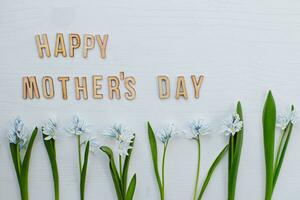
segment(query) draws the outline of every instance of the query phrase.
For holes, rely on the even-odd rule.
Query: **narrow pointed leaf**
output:
[[[131,147],[128,151],[128,155],[125,157],[123,169],[122,179],[123,191],[126,191],[127,189],[127,182],[128,172],[130,160],[133,148],[134,146],[135,138],[134,136],[133,140],[130,145],[132,148]]]
[[[271,200],[273,189],[273,175],[274,149],[275,137],[276,115],[276,108],[274,99],[272,95],[271,91],[269,91],[264,107],[262,122],[263,120],[263,125],[264,147],[265,158],[266,176],[266,181],[265,196],[265,200]]]
[[[149,122],[148,123],[148,134],[150,146],[152,158],[154,169],[155,174],[158,185],[160,192],[161,194],[162,192],[162,185],[160,176],[158,167],[157,150],[157,145],[155,137],[154,132]]]
[[[114,157],[112,150],[108,147],[107,146],[103,146],[99,148],[108,156],[109,160],[109,165],[115,189],[118,199],[119,200],[124,200],[123,196],[122,195],[122,188],[121,179],[118,172],[115,164]]]
[[[292,130],[293,128],[293,124],[291,123],[290,122],[287,128],[288,132],[287,130],[287,137],[286,137],[284,145],[282,151],[280,155],[278,164],[275,168],[273,180],[273,191],[276,185],[279,174],[282,166],[285,155],[287,148],[291,135]]]
[[[48,156],[51,166],[53,179],[54,187],[55,196],[55,200],[59,200],[59,176],[57,164],[56,158],[55,147],[55,143],[54,139],[49,140],[45,140],[45,136],[46,137],[48,136],[43,134],[43,141],[48,154]]]
[[[23,197],[21,198],[28,200],[28,174],[29,166],[31,155],[33,145],[38,131],[38,130],[37,126],[33,131],[28,144],[24,158],[22,163],[21,174],[21,178],[20,176],[21,182],[23,184],[21,184],[23,192]]]
[[[226,154],[226,153],[228,150],[228,146],[227,144],[219,154],[212,164],[211,167],[210,167],[205,179],[201,188],[200,194],[198,198],[198,200],[201,200],[206,189],[210,181],[211,177],[212,176],[214,171],[220,162]]]
[[[85,189],[86,179],[88,163],[89,155],[90,142],[88,141],[86,145],[84,157],[84,161],[81,173],[80,182],[81,200],[84,200],[85,198]]]
[[[132,200],[133,198],[136,186],[136,175],[135,173],[131,180],[127,191],[126,194],[126,200]]]
[[[17,144],[11,143],[10,144],[10,149],[13,162],[16,174],[19,184],[21,183],[20,180],[20,175],[21,171],[20,168],[21,162],[17,155],[18,153]]]
[[[243,125],[242,129],[233,136],[234,138],[234,150],[233,154],[231,167],[229,175],[229,186],[228,190],[229,200],[233,200],[235,199],[235,195],[236,185],[238,173],[240,158],[242,149],[243,139],[244,122],[243,119],[242,107],[240,102],[238,102],[237,106],[236,111],[239,116],[241,121],[243,121]]]

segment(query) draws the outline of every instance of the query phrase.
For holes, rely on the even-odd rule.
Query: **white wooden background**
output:
[[[173,121],[180,129],[187,129],[188,121],[199,117],[206,118],[211,124],[212,134],[202,139],[202,180],[210,164],[227,140],[219,131],[221,122],[234,108],[237,100],[241,100],[244,108],[245,126],[244,143],[236,192],[236,200],[261,200],[264,195],[264,162],[261,119],[263,104],[267,90],[272,88],[279,111],[285,111],[291,103],[295,103],[296,109],[300,107],[300,92],[299,88],[300,64],[300,2],[296,0],[189,0],[185,1],[167,0],[140,1],[136,0],[111,1],[105,0],[83,1],[65,0],[61,1],[2,0],[0,10],[0,95],[0,200],[18,200],[19,196],[17,181],[11,160],[6,135],[11,120],[18,115],[24,119],[28,130],[54,115],[59,119],[59,123],[63,128],[73,115],[77,114],[92,124],[92,131],[99,132],[115,122],[122,122],[137,132],[137,140],[130,170],[138,174],[138,181],[135,199],[154,200],[159,198],[152,166],[146,128],[146,120],[151,121],[156,130]],[[52,100],[23,101],[21,95],[21,77],[25,75],[37,75],[39,79],[46,74],[55,78],[60,75],[75,76],[101,74],[105,76],[118,74],[121,70],[137,79],[137,99],[131,102],[124,100],[108,100],[105,84],[103,91],[106,99],[98,101],[91,98],[86,101],[75,101],[72,84],[69,90],[70,101],[64,101],[59,98]],[[62,32],[66,35],[71,32],[79,33],[110,34],[107,60],[100,60],[96,50],[91,53],[88,61],[77,55],[74,59],[60,58],[38,59],[33,36],[38,33],[48,33],[50,44],[54,46],[54,37],[57,32]],[[178,137],[170,143],[166,164],[166,200],[184,200],[192,198],[196,163],[196,143]],[[77,165],[76,142],[74,138],[64,137],[57,141],[57,153],[61,182],[61,200],[79,199],[79,177]],[[299,127],[296,126],[274,195],[274,200],[290,199],[295,200],[300,198],[300,166]],[[47,155],[39,135],[34,145],[30,167],[29,186],[31,200],[53,200],[52,177]],[[172,81],[172,96],[174,96],[175,77],[179,75],[205,74],[205,79],[199,100],[192,99],[177,101],[173,99],[162,101],[158,99],[157,93],[156,76],[160,74],[168,74]],[[87,181],[86,200],[107,199],[116,199],[105,155],[99,153],[90,157]],[[217,169],[206,192],[204,200],[225,200],[227,188],[227,164],[225,159]],[[59,86],[56,81],[57,97],[61,95]],[[191,80],[187,80],[189,90],[192,94]],[[108,140],[102,142],[109,145]]]

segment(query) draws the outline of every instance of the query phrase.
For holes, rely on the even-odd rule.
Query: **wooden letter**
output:
[[[103,99],[103,94],[97,92],[100,91],[102,89],[102,85],[97,81],[99,81],[103,80],[103,76],[101,75],[97,75],[93,76],[93,95],[94,99]]]
[[[51,56],[50,49],[48,41],[47,34],[42,34],[43,42],[43,43],[41,42],[40,35],[36,35],[35,38],[36,43],[38,50],[38,54],[41,59],[42,57],[43,59],[44,55],[43,49],[45,49],[46,56],[49,57]]]
[[[79,77],[75,77],[75,85],[76,99],[79,100],[81,99],[81,91],[83,94],[83,99],[87,100],[88,98],[87,84],[87,80],[86,77],[82,77],[82,84],[80,84],[80,82]]]
[[[68,99],[67,88],[67,81],[71,80],[70,79],[69,77],[58,77],[58,80],[61,81],[62,89],[62,96],[64,100],[67,100]]]
[[[40,95],[37,83],[36,78],[35,76],[31,76],[29,77],[23,77],[23,99],[27,99],[27,98],[31,99],[35,98],[39,99],[40,97]]]
[[[136,81],[134,77],[130,76],[126,78],[125,79],[125,88],[129,91],[125,93],[125,97],[127,100],[131,100],[135,99],[136,95],[136,92],[134,86],[136,83]]]
[[[198,80],[196,80],[196,76],[194,75],[191,76],[191,77],[193,84],[194,90],[194,94],[196,99],[200,99],[199,98],[200,89],[204,79],[204,76],[202,75],[201,74]]]
[[[80,47],[81,44],[81,40],[79,34],[78,34],[73,33],[69,34],[69,47],[70,45],[69,53],[70,55],[68,56],[73,57],[74,57],[74,50]]]
[[[93,35],[89,34],[85,34],[84,37],[84,42],[83,53],[83,57],[86,58],[88,57],[88,50],[93,49],[95,45],[95,40]]]
[[[170,96],[170,82],[169,77],[161,75],[163,76],[158,76],[158,80],[159,92],[159,98],[162,99],[168,99]]]
[[[109,95],[109,99],[113,99],[114,97],[114,92],[116,97],[118,99],[120,99],[120,92],[119,85],[120,87],[120,82],[117,76],[108,76],[108,83]]]
[[[186,86],[185,79],[183,76],[178,76],[177,81],[176,95],[176,99],[179,99],[181,96],[185,98],[187,101],[188,97]]]
[[[63,34],[61,33],[57,33],[56,37],[56,41],[54,55],[56,57],[58,57],[58,53],[59,54],[61,53],[63,57],[66,57],[67,56],[65,44]]]
[[[44,76],[46,77],[43,77],[42,82],[43,91],[43,95],[46,99],[50,99],[54,97],[54,86],[52,77],[48,76]]]
[[[102,59],[106,58],[106,50],[108,39],[108,34],[105,34],[103,37],[103,41],[100,35],[96,35],[96,39],[100,49],[100,56]]]

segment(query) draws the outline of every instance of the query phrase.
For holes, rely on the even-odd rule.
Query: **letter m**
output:
[[[29,76],[25,77],[23,77],[23,99],[27,99],[27,98],[31,99],[35,98],[39,99],[40,97],[39,91],[36,79],[36,77],[34,76],[27,77]]]

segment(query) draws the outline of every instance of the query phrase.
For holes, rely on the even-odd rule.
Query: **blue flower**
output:
[[[222,132],[227,136],[231,135],[233,136],[242,129],[243,125],[243,121],[240,120],[240,116],[236,113],[234,114],[232,114],[228,119],[224,120],[222,128]]]
[[[117,124],[117,123],[113,125],[109,130],[104,132],[103,135],[105,135],[115,139],[120,142],[122,142],[131,143],[131,142],[134,137],[134,133],[128,129],[123,126],[122,124]]]
[[[71,124],[67,129],[66,127],[66,131],[70,133],[71,134],[77,135],[81,135],[86,133],[88,132],[86,123],[77,116],[74,116],[71,122]]]
[[[198,120],[196,120],[192,121],[191,126],[192,132],[190,132],[186,133],[186,136],[191,139],[194,139],[201,135],[205,135],[209,133],[209,127],[208,125],[204,120],[200,119]]]
[[[57,138],[56,134],[57,128],[57,124],[55,120],[53,119],[49,119],[45,125],[46,126],[42,127],[42,132],[44,135],[48,135],[45,138],[45,140],[55,139],[54,140]]]
[[[159,138],[162,143],[167,144],[171,137],[172,137],[178,134],[178,131],[176,129],[174,124],[172,123],[171,123],[167,126],[169,127],[164,128],[157,132],[157,134],[156,134],[158,138]]]
[[[296,113],[293,109],[293,111],[290,111],[284,114],[281,114],[277,116],[277,121],[276,123],[277,127],[281,128],[282,130],[286,129],[287,125],[291,122],[293,124],[295,124],[296,120]]]
[[[127,156],[128,154],[128,150],[132,148],[131,146],[131,142],[132,142],[135,136],[133,132],[130,130],[126,128],[121,124],[118,124],[116,123],[107,131],[104,132],[103,135],[108,136],[116,140],[117,144],[116,142],[115,151],[121,156]]]
[[[28,140],[28,136],[24,131],[24,124],[22,120],[18,117],[14,120],[14,121],[12,126],[8,133],[8,138],[10,143],[17,144],[19,145],[20,149],[23,149],[26,145]]]

